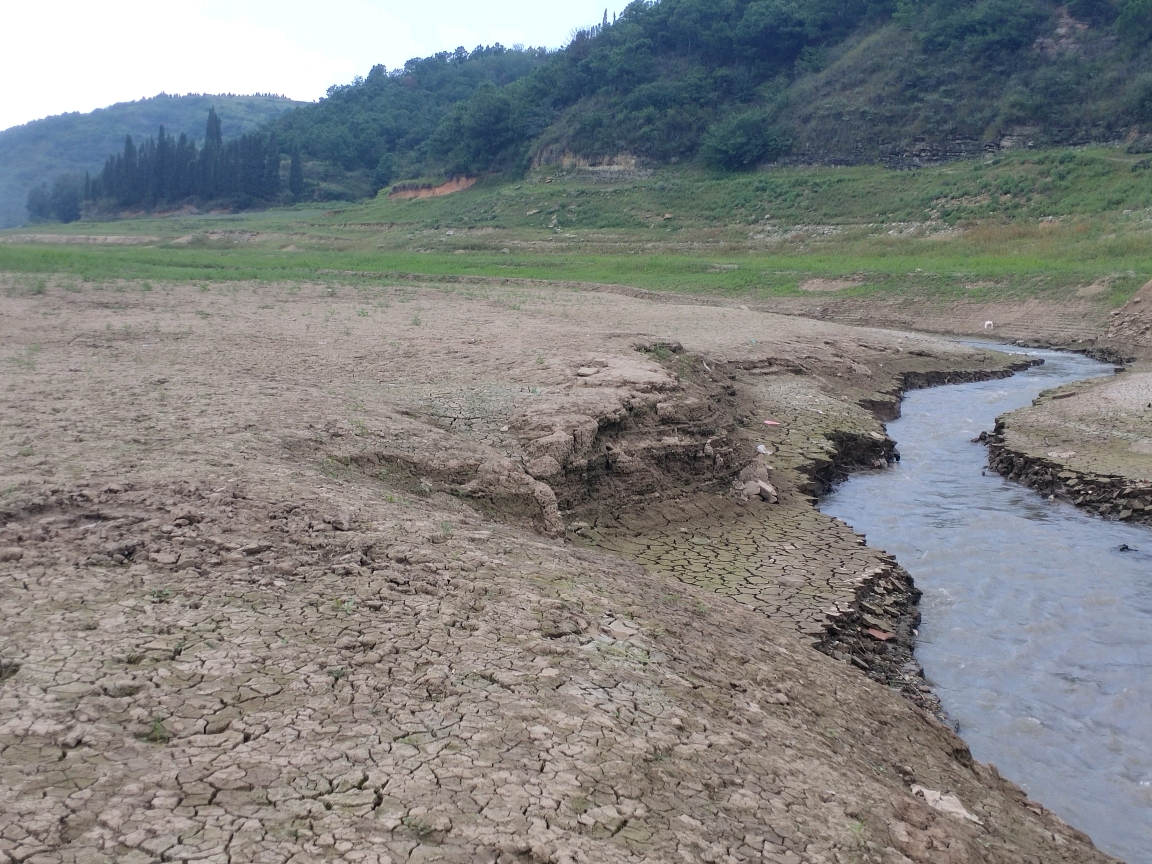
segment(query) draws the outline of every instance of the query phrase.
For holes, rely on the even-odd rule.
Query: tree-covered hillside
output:
[[[109,153],[122,151],[127,134],[141,141],[155,134],[160,125],[177,138],[183,133],[196,142],[203,139],[207,112],[214,106],[219,115],[225,136],[231,138],[257,129],[269,120],[299,103],[275,96],[194,95],[182,96],[160,95],[154,98],[119,104],[85,114],[73,113],[46,118],[0,132],[0,228],[17,226],[25,222],[27,215],[25,207],[29,190],[46,183],[49,187],[60,174],[99,172]]]
[[[780,158],[822,162],[885,162],[904,165],[970,154],[986,147],[1075,143],[1139,137],[1152,123],[1152,0],[927,0],[637,0],[616,19],[577,34],[567,47],[552,53],[491,48],[437,55],[392,71],[377,66],[367,78],[334,90],[320,104],[298,108],[272,124],[284,147],[298,146],[306,158],[326,165],[330,177],[351,172],[382,186],[395,179],[506,170],[569,159],[599,161],[625,154],[655,164],[695,159],[733,171]]]

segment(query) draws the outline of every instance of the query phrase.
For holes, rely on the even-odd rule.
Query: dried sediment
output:
[[[835,464],[837,430],[884,436],[858,398],[889,391],[903,364],[999,368],[997,359],[926,339],[766,316],[555,292],[515,300],[398,288],[371,293],[328,287],[154,285],[151,292],[48,288],[42,295],[0,298],[3,339],[0,488],[0,862],[423,862],[762,861],[813,864],[1112,860],[969,754],[959,737],[892,691],[809,647],[815,639],[796,628],[823,600],[829,572],[848,584],[879,565],[879,553],[811,507],[815,462]],[[767,571],[781,574],[779,611],[594,550],[547,536],[546,513],[527,480],[548,486],[567,529],[600,497],[619,513],[665,514],[711,499],[781,534]],[[642,332],[681,341],[694,369],[704,355],[745,364],[748,383],[693,378],[634,348]],[[719,486],[759,443],[770,449],[778,506],[740,500]],[[717,467],[693,400],[711,395],[735,400],[730,463]],[[958,797],[979,824],[938,812],[910,790],[913,782]],[[618,450],[633,460],[631,473],[591,470]],[[694,452],[716,492],[693,492]],[[561,471],[542,481],[527,469],[547,456]],[[940,353],[909,360],[909,347]]]
[[[737,362],[691,356],[678,343],[664,360],[682,382],[692,379],[706,390],[693,404],[712,407],[697,413],[698,428],[674,427],[671,439],[677,471],[669,471],[667,452],[656,457],[664,474],[689,485],[687,490],[633,481],[644,462],[634,459],[623,481],[567,512],[579,540],[616,552],[686,583],[731,596],[743,604],[789,624],[820,651],[855,666],[938,716],[942,711],[913,655],[920,594],[909,575],[889,555],[865,547],[863,538],[815,509],[815,499],[854,470],[882,469],[898,457],[894,444],[876,420],[898,416],[900,398],[907,389],[1002,377],[1034,364],[1036,360],[1001,359],[999,366],[973,362],[974,357],[952,358],[950,369],[935,355],[913,348],[911,363],[930,361],[919,368],[894,370],[889,391],[877,393],[841,384],[840,393],[821,392],[820,406],[796,411],[796,403],[820,398],[779,375],[821,375],[820,365],[773,358]],[[780,495],[770,508],[744,491],[744,480],[770,479]],[[773,402],[768,412],[789,418],[785,424],[768,428],[744,421],[764,410],[766,397]],[[617,427],[616,446],[608,444],[602,468],[610,467],[621,446],[637,448]],[[586,459],[580,463],[580,490],[594,489],[604,471],[590,473]],[[784,413],[772,390],[780,390],[792,401]],[[625,431],[643,439],[633,422]],[[568,493],[560,499],[577,502],[580,497]]]

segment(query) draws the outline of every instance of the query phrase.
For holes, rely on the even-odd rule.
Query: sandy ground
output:
[[[900,387],[1001,371],[1004,360],[925,337],[719,308],[562,290],[158,285],[22,296],[12,283],[0,303],[0,606],[0,862],[573,861],[992,862],[1110,861],[989,767],[974,763],[958,737],[900,693],[915,668],[888,654],[888,642],[907,621],[893,564],[811,506],[811,495],[847,465],[882,464],[891,447],[875,414],[890,416]]]

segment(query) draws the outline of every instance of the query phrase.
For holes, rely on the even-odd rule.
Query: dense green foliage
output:
[[[177,139],[167,136],[162,125],[157,138],[150,138],[137,149],[131,136],[127,136],[122,152],[108,158],[100,175],[85,187],[85,199],[114,208],[152,208],[194,200],[205,202],[229,201],[238,208],[277,201],[282,185],[280,173],[281,153],[275,138],[256,131],[224,143],[221,122],[214,109],[210,108],[202,150],[183,133]]]
[[[334,90],[319,104],[298,109],[273,124],[283,140],[299,147],[306,157],[367,177],[375,188],[405,178],[512,170],[573,158],[594,162],[626,153],[655,165],[697,159],[723,170],[743,170],[784,157],[800,161],[911,164],[978,154],[985,147],[1023,136],[1037,144],[1083,143],[1119,138],[1139,123],[1152,121],[1152,0],[1072,0],[1066,7],[1052,0],[661,0],[633,3],[615,20],[579,33],[557,52],[507,50],[499,46],[442,54],[389,71],[379,66],[365,79]]]
[[[127,134],[140,141],[155,133],[160,124],[177,139],[181,133],[198,140],[204,133],[204,116],[214,105],[220,117],[225,137],[230,138],[258,129],[271,118],[298,104],[276,96],[193,95],[183,96],[162,96],[121,104],[84,114],[74,113],[56,116],[0,131],[0,228],[15,226],[25,222],[27,197],[31,189],[51,183],[62,174],[97,173],[108,154],[121,148]]]
[[[403,68],[389,72],[382,66],[374,67],[368,76],[349,85],[329,88],[327,98],[315,105],[303,106],[279,118],[272,127],[287,149],[299,148],[305,158],[325,162],[349,172],[362,171],[381,178],[379,185],[387,185],[396,173],[419,173],[429,152],[430,140],[454,106],[476,95],[472,118],[481,125],[487,122],[485,93],[499,92],[545,62],[546,52],[534,50],[510,50],[497,45],[469,52],[462,50],[408,62]],[[498,127],[490,130],[491,137],[499,138],[504,130]],[[488,153],[489,144],[478,140],[474,145]],[[455,116],[451,122],[469,123],[469,119]],[[517,128],[523,128],[525,118],[517,117]],[[439,150],[447,148],[442,133]]]
[[[27,205],[30,221],[35,222],[58,221],[65,224],[77,221],[81,218],[81,206],[85,196],[85,179],[75,175],[61,175],[54,180],[50,190],[46,183],[31,189],[28,194]]]

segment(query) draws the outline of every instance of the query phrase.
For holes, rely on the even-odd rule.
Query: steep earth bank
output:
[[[895,454],[877,416],[893,416],[902,388],[955,376],[1006,375],[1008,359],[921,336],[719,308],[547,288],[351,288],[332,285],[121,285],[21,296],[12,283],[1,302],[0,482],[0,861],[705,861],[842,862],[1109,861],[1086,840],[971,755],[946,727],[893,689],[920,692],[914,661],[899,652],[913,614],[907,576],[847,528],[813,509],[812,497],[849,466],[881,466]]]

